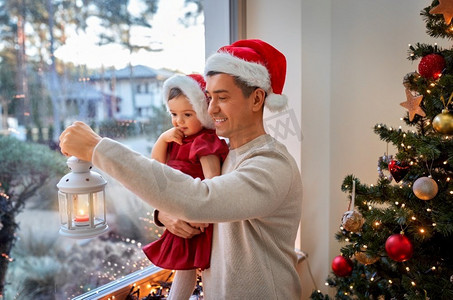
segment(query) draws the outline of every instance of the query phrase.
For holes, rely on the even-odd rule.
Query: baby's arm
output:
[[[151,156],[151,158],[156,160],[162,163],[166,163],[167,159],[167,152],[168,144],[171,142],[175,142],[181,145],[183,137],[184,137],[183,134],[180,130],[175,127],[174,127],[170,129],[161,134],[160,136],[154,145],[152,149]]]
[[[201,163],[204,176],[206,179],[216,177],[214,176],[219,176],[221,172],[220,162],[220,158],[216,155],[208,155],[206,156],[200,157],[200,163]],[[206,228],[209,224],[207,223],[189,223],[192,227],[199,228],[203,233],[205,226]]]

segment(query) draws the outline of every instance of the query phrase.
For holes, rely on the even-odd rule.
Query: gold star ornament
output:
[[[415,96],[413,95],[409,89],[405,89],[405,90],[407,101],[400,103],[400,105],[407,109],[409,112],[409,119],[411,122],[414,118],[416,114],[425,117],[426,115],[425,113],[420,106],[421,102],[423,98],[423,95]]]
[[[429,12],[431,14],[443,14],[445,22],[448,26],[450,24],[453,17],[453,0],[439,0],[439,5],[436,6],[432,8]]]

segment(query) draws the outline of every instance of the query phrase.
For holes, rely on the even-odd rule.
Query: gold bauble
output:
[[[419,177],[413,184],[413,191],[414,193],[417,197],[418,198],[422,200],[429,200],[433,199],[436,195],[438,191],[438,186],[436,182],[436,181],[431,178],[427,177]]]
[[[432,123],[433,127],[435,131],[444,134],[449,135],[453,134],[453,113],[448,111],[448,109],[443,109],[441,113],[435,116]]]
[[[373,257],[369,256],[365,251],[359,251],[354,253],[354,256],[357,261],[365,265],[373,264],[374,263],[378,261],[380,257],[379,256]]]
[[[342,218],[342,225],[345,230],[352,232],[359,232],[362,227],[364,223],[364,219],[360,212],[356,211],[349,211],[345,212]]]

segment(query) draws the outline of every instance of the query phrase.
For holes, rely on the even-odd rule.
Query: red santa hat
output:
[[[195,112],[203,127],[211,129],[215,127],[212,119],[207,112],[208,104],[206,96],[205,91],[206,84],[202,75],[197,74],[183,75],[177,75],[172,76],[165,81],[163,85],[163,97],[168,109],[168,99],[171,88],[179,88],[187,98],[191,104]]]
[[[287,96],[282,93],[286,75],[286,59],[284,55],[272,46],[262,40],[254,39],[248,40],[240,40],[230,45],[221,48],[207,59],[204,72],[206,77],[208,72],[212,71],[224,73],[238,77],[249,85],[259,87],[265,90],[267,94],[265,105],[270,111],[282,111],[287,105]]]

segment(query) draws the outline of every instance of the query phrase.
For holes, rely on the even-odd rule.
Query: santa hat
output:
[[[168,99],[171,88],[179,88],[188,99],[196,113],[197,117],[200,121],[203,127],[212,129],[214,128],[214,124],[212,119],[209,115],[207,111],[208,107],[208,102],[204,91],[206,85],[203,76],[196,74],[192,74],[188,75],[174,75],[169,78],[164,82],[163,87],[163,97],[168,109]]]
[[[282,92],[285,81],[286,73],[286,59],[284,55],[272,46],[265,42],[257,39],[251,39],[249,40],[240,40],[230,45],[221,48],[207,59],[204,72],[205,76],[211,71],[225,73],[237,77],[251,86],[255,86],[263,89],[268,93],[264,105],[271,111],[281,111],[286,107],[288,99]]]

